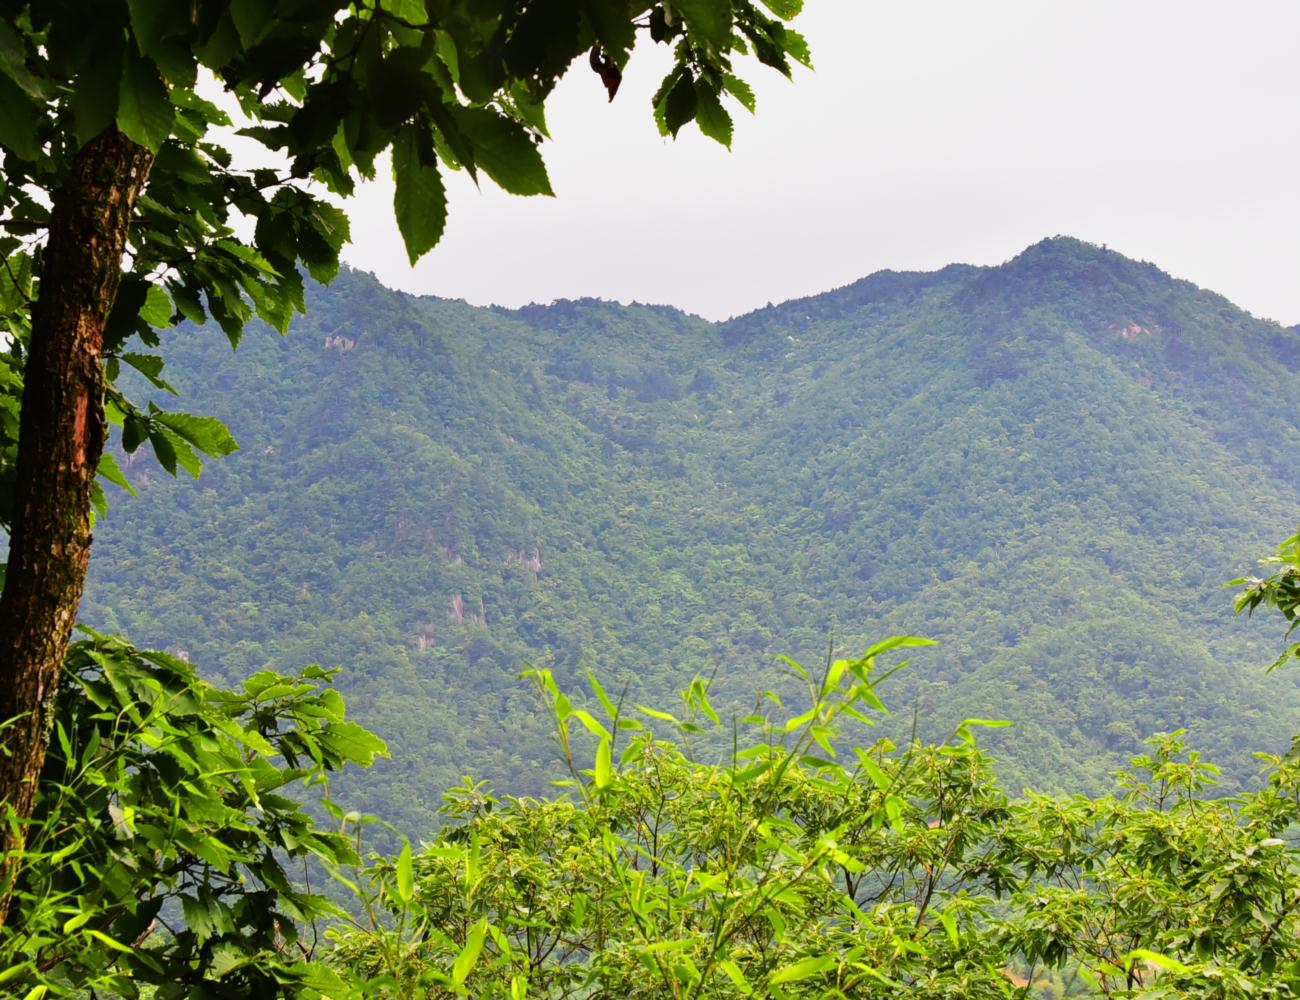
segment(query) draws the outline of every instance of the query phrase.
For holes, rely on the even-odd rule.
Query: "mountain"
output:
[[[695,673],[713,677],[721,702],[736,710],[782,679],[778,651],[815,666],[832,643],[849,651],[892,631],[938,638],[881,691],[897,714],[882,732],[941,738],[966,716],[1015,721],[986,737],[1012,786],[1096,790],[1151,732],[1179,727],[1237,782],[1254,773],[1250,750],[1280,750],[1300,727],[1300,693],[1292,676],[1263,676],[1280,638],[1272,622],[1235,619],[1222,584],[1295,529],[1300,470],[1300,331],[1256,320],[1221,297],[1100,247],[1056,237],[997,267],[950,266],[934,273],[880,272],[846,287],[713,324],[671,308],[580,300],[508,310],[394,293],[358,271],[311,291],[308,312],[284,338],[256,329],[234,355],[217,330],[179,329],[164,349],[185,407],[225,419],[243,450],[209,466],[197,482],[172,480],[141,456],[127,466],[140,497],[117,496],[99,528],[82,618],[143,643],[184,651],[212,675],[233,679],[265,666],[344,665],[339,683],[355,715],[389,739],[395,757],[346,793],[414,834],[433,824],[441,790],[466,772],[508,791],[537,790],[555,756],[519,669],[546,663],[573,689],[591,668],[610,691],[663,706]]]

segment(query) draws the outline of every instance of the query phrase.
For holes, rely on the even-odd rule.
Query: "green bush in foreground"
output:
[[[1105,798],[1006,797],[972,735],[986,720],[967,720],[944,745],[853,742],[884,710],[875,689],[892,671],[881,658],[927,640],[896,636],[815,675],[785,660],[807,691],[806,705],[789,710],[769,691],[745,719],[720,719],[699,680],[685,692],[679,714],[613,703],[593,677],[591,711],[573,704],[546,670],[529,673],[551,715],[568,774],[552,799],[498,799],[471,781],[447,794],[447,822],[430,843],[374,862],[358,879],[342,873],[358,864],[348,816],[324,799],[338,828],[325,828],[283,792],[300,781],[314,788],[344,762],[368,764],[383,743],[351,723],[319,667],[292,679],[259,673],[235,693],[205,686],[182,661],[94,634],[70,658],[53,746],[13,899],[17,918],[0,938],[0,985],[17,996],[74,995],[559,998],[712,997],[1293,997],[1300,983],[1297,854],[1289,835],[1300,813],[1300,761],[1266,757],[1267,780],[1251,795],[1212,799],[1214,772],[1172,734],[1155,737]],[[315,857],[357,896],[345,910],[290,876],[287,861]]]
[[[601,718],[574,707],[545,671],[532,674],[555,719],[557,737],[571,773],[561,798],[496,800],[470,783],[448,795],[449,824],[421,852],[379,862],[370,872],[369,924],[336,931],[340,962],[372,990],[388,996],[562,997],[995,997],[1024,996],[1291,997],[1300,978],[1294,908],[1300,901],[1294,850],[1284,835],[1296,820],[1300,770],[1294,760],[1271,759],[1264,790],[1235,800],[1207,798],[1216,769],[1186,751],[1175,734],[1156,737],[1109,797],[1011,801],[996,788],[971,732],[984,721],[969,719],[946,745],[836,747],[848,724],[870,724],[866,712],[884,710],[875,693],[879,655],[922,640],[895,638],[873,647],[859,660],[834,662],[820,679],[788,663],[807,684],[811,707],[788,715],[772,694],[734,727],[716,717],[701,682],[684,694],[684,717],[613,705],[592,679]],[[732,738],[733,751],[714,764],[691,750],[710,730]],[[673,739],[656,738],[642,719],[668,724]],[[574,747],[582,733],[595,750],[584,756]]]
[[[304,858],[335,866],[357,861],[351,838],[323,827],[300,805],[298,787],[322,791],[327,774],[347,763],[366,765],[386,750],[381,740],[344,718],[344,702],[328,684],[330,672],[309,666],[296,677],[257,673],[238,691],[219,690],[199,679],[188,663],[159,651],[137,651],[120,639],[93,634],[71,646],[34,816],[22,825],[10,809],[5,822],[22,834],[10,918],[0,932],[0,995],[59,996],[86,989],[93,995],[136,996],[142,987],[157,986],[157,997],[342,995],[343,981],[313,957],[312,939],[302,933],[320,918],[341,916],[339,908],[302,881]]]

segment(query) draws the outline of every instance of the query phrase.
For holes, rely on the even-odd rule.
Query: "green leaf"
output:
[[[733,123],[731,117],[720,102],[718,92],[701,80],[696,85],[697,108],[695,120],[702,133],[730,149],[733,135]]]
[[[684,18],[689,35],[717,53],[727,50],[730,46],[733,18],[730,0],[674,0],[672,6]]]
[[[181,902],[183,915],[189,928],[202,943],[215,933],[219,922],[211,907],[216,904],[208,904],[188,895],[181,895]]]
[[[682,126],[694,118],[698,108],[698,97],[692,74],[684,70],[663,100],[662,122],[665,132],[675,137]]]
[[[927,638],[908,635],[898,635],[889,637],[872,645],[862,655],[862,659],[869,659],[879,654],[895,648],[905,648],[935,645],[937,641]]]
[[[671,722],[680,727],[681,723],[674,715],[669,713],[647,707],[643,705],[638,705],[637,709],[653,718]]]
[[[439,168],[434,161],[426,165],[422,156],[423,145],[421,133],[414,124],[406,124],[399,129],[392,147],[392,163],[395,185],[394,208],[396,220],[412,266],[439,242],[444,231],[447,212],[446,196]]]
[[[90,928],[86,928],[82,933],[106,945],[112,949],[129,955],[133,954],[133,950],[129,947],[117,941],[100,931]]]
[[[129,45],[124,52],[117,111],[117,125],[129,138],[154,152],[158,151],[171,133],[175,113],[165,84],[154,62],[135,53]]]
[[[503,190],[516,195],[554,195],[538,146],[521,125],[491,110],[480,108],[459,108],[453,114],[459,130],[471,147],[475,165],[489,175]]]
[[[156,458],[165,471],[175,477],[178,461],[178,456],[171,437],[152,424],[147,424],[147,436],[152,446]],[[124,430],[124,446],[130,452],[130,443]],[[132,425],[129,421],[127,427],[128,431]],[[191,451],[190,457],[196,458]]]
[[[452,969],[452,980],[457,987],[462,986],[476,963],[484,943],[487,926],[485,919],[481,919],[470,932],[465,944],[455,959]]]
[[[413,897],[413,887],[414,883],[411,847],[409,841],[405,841],[395,864],[396,888],[398,898],[405,904],[409,904]]]
[[[769,983],[775,985],[807,979],[820,974],[836,966],[837,962],[836,957],[829,955],[824,955],[807,958],[774,971],[769,979]]]
[[[955,730],[955,737],[968,744],[974,744],[974,736],[970,731],[972,727],[997,728],[1009,727],[1013,724],[1007,720],[989,720],[974,718],[970,718],[962,721]]]
[[[719,961],[718,966],[744,996],[749,996],[753,994],[753,988],[735,961],[728,959]]]
[[[586,0],[585,9],[603,51],[620,69],[625,66],[635,43],[636,26],[629,12],[627,3],[622,0]]]
[[[745,107],[749,112],[754,113],[756,106],[755,96],[749,85],[741,79],[730,74],[723,74],[723,88]]]
[[[110,39],[92,47],[85,62],[80,67],[74,83],[71,101],[76,138],[79,144],[84,145],[113,121],[118,111],[120,82],[122,77],[122,56],[124,47],[121,39]]]
[[[209,971],[214,978],[220,979],[236,969],[249,965],[256,960],[256,956],[248,954],[235,942],[228,940],[222,940],[213,946],[208,966]]]
[[[30,161],[36,161],[41,155],[41,143],[37,140],[44,119],[31,99],[8,76],[0,75],[0,144],[11,150],[21,158]]]
[[[607,716],[611,719],[615,718],[618,713],[616,707],[609,698],[593,672],[589,668],[585,672],[591,687]]]
[[[800,14],[803,8],[803,0],[761,0],[764,6],[778,17],[784,20],[790,20]]]
[[[600,740],[595,757],[595,771],[594,775],[596,787],[603,790],[610,784],[612,769],[611,763],[612,749],[610,737],[606,736]]]
[[[218,729],[248,748],[267,757],[275,756],[276,748],[261,734],[255,730],[242,727],[232,719],[222,718],[213,721],[214,728]]]
[[[1131,951],[1124,958],[1125,967],[1131,969],[1138,961],[1152,964],[1168,971],[1179,973],[1185,973],[1189,971],[1188,967],[1182,963],[1165,955],[1146,949],[1139,948]]]
[[[323,729],[321,742],[337,752],[343,759],[365,766],[370,766],[376,756],[387,756],[388,752],[386,742],[357,723],[328,723]]]
[[[158,411],[153,414],[155,421],[173,431],[191,445],[210,456],[217,457],[228,455],[239,450],[239,446],[225,425],[216,417],[201,417],[183,413]]]
[[[113,454],[106,450],[102,453],[97,469],[97,475],[110,482],[134,496],[136,492],[122,471]]]
[[[404,20],[417,24],[423,23],[428,20],[424,0],[382,0],[381,5],[383,9]]]
[[[597,737],[602,738],[608,737],[609,733],[606,727],[584,710],[575,710],[570,714],[581,722],[587,730]]]
[[[38,102],[44,102],[58,96],[58,84],[47,76],[34,74],[28,67],[29,55],[27,41],[7,19],[0,23],[0,71]]]
[[[952,914],[945,910],[940,910],[937,915],[947,934],[953,947],[956,948],[960,946],[960,940],[955,918]]]

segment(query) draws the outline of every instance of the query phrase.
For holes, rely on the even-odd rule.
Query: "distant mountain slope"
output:
[[[1150,732],[1188,725],[1194,742],[1240,777],[1252,771],[1248,750],[1281,747],[1300,726],[1300,703],[1292,677],[1263,678],[1276,631],[1234,619],[1221,584],[1295,527],[1300,482],[1300,331],[1254,320],[1219,297],[1107,250],[1055,238],[994,269],[955,265],[931,274],[880,273],[844,288],[714,325],[667,308],[582,301],[505,311],[398,294],[353,271],[311,294],[309,313],[285,339],[253,332],[235,356],[212,331],[182,331],[168,347],[169,371],[192,409],[226,418],[244,449],[187,484],[136,462],[140,499],[120,498],[99,530],[84,618],[175,649],[226,675],[315,661],[346,666],[341,684],[356,714],[390,738],[396,757],[356,792],[415,832],[430,821],[442,788],[466,771],[513,790],[535,788],[551,755],[529,693],[515,678],[522,663],[547,662],[573,683],[587,666],[635,698],[661,700],[696,673],[713,674],[729,705],[779,681],[775,651],[817,662],[831,637],[849,650],[869,636],[902,629],[942,639],[884,692],[899,714],[894,733],[940,737],[964,716],[1013,718],[1019,725],[990,736],[1013,783],[1092,788]]]

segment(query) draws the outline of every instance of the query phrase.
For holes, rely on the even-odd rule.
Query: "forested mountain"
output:
[[[225,678],[312,662],[343,666],[340,685],[355,716],[387,738],[394,756],[347,793],[415,834],[430,826],[442,789],[466,772],[510,790],[535,789],[554,758],[520,668],[546,664],[565,684],[590,667],[611,691],[659,704],[695,674],[714,675],[718,700],[736,707],[778,678],[778,651],[815,664],[831,642],[852,651],[868,637],[906,630],[941,640],[886,686],[898,730],[939,737],[966,716],[1008,718],[1017,724],[987,737],[1013,787],[1094,788],[1152,732],[1187,726],[1191,741],[1240,780],[1253,772],[1250,750],[1279,750],[1300,727],[1300,699],[1292,677],[1262,675],[1277,646],[1276,626],[1235,619],[1222,584],[1295,528],[1300,485],[1300,331],[1253,319],[1222,298],[1103,248],[1057,237],[998,267],[951,266],[932,274],[882,272],[840,289],[715,324],[663,307],[580,300],[506,311],[391,292],[357,271],[310,291],[308,314],[283,338],[253,329],[235,354],[217,330],[173,332],[166,372],[191,410],[225,419],[243,450],[208,466],[199,481],[173,481],[146,459],[126,467],[140,497],[115,496],[98,532],[83,620],[176,651]]]

